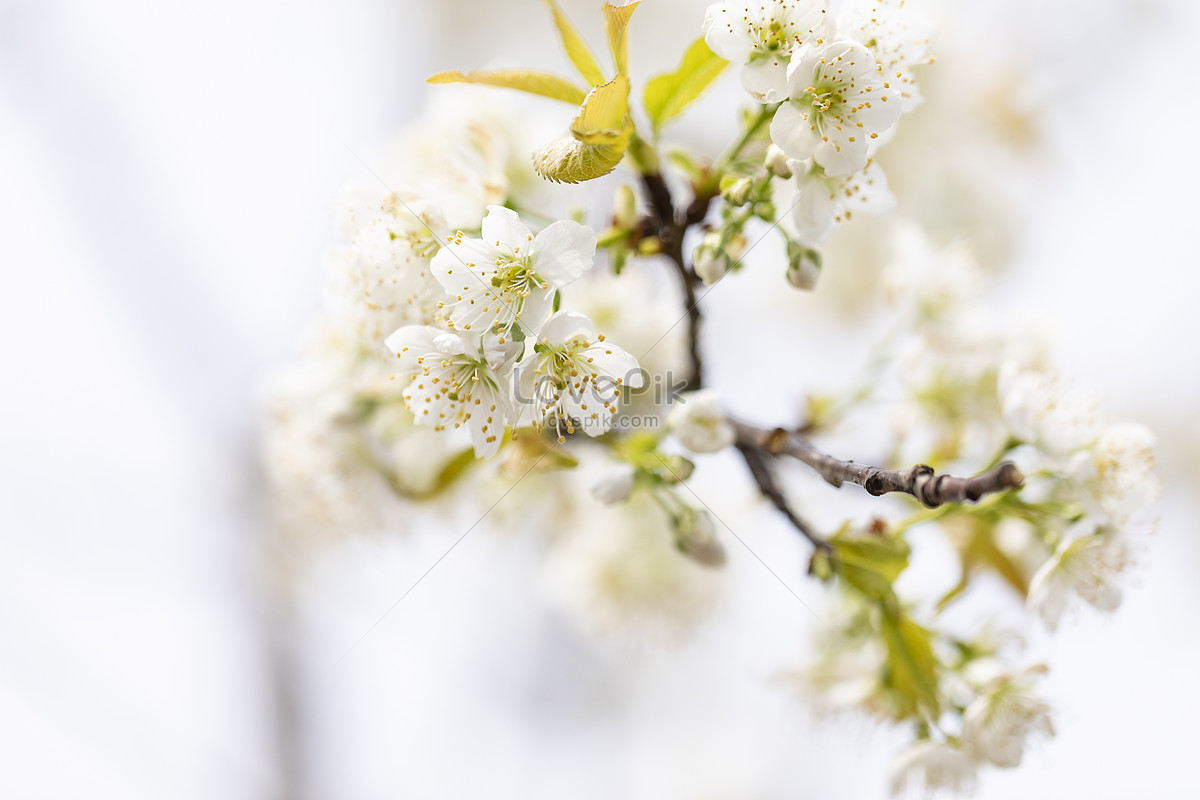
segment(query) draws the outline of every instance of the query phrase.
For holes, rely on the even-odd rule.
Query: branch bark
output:
[[[750,444],[739,442],[736,446],[741,453],[762,495],[772,503],[804,537],[810,541],[816,549],[830,551],[830,544],[823,538],[805,521],[792,510],[778,485],[773,471],[764,451]]]
[[[790,456],[810,466],[835,488],[847,483],[857,484],[874,496],[890,493],[903,493],[913,497],[931,509],[944,505],[978,501],[985,496],[1020,487],[1025,480],[1019,469],[1011,463],[1002,463],[974,477],[964,478],[936,473],[930,466],[921,464],[906,470],[891,470],[841,460],[822,452],[798,434],[781,428],[770,430],[731,420],[736,432],[738,448],[756,449],[773,456]]]
[[[641,175],[644,189],[651,205],[655,230],[663,248],[662,252],[671,262],[680,281],[688,322],[688,339],[691,370],[687,383],[689,391],[702,388],[704,381],[704,364],[700,338],[703,316],[699,306],[696,289],[700,282],[683,253],[684,234],[691,225],[698,224],[706,215],[712,196],[700,196],[681,214],[677,213],[670,190],[661,174],[657,172],[648,172]]]

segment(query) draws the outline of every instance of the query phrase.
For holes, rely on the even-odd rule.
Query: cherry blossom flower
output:
[[[1045,665],[1037,665],[1011,675],[1001,676],[990,682],[983,694],[970,703],[964,714],[962,738],[974,757],[1000,767],[1014,768],[1020,765],[1025,747],[1031,737],[1037,734],[1053,736],[1054,732],[1047,705],[1032,693],[1033,681],[1046,673]]]
[[[1110,426],[1100,435],[1093,447],[1078,453],[1072,459],[1069,470],[1073,479],[1086,490],[1084,502],[1089,512],[1107,519],[1115,525],[1122,525],[1139,511],[1155,502],[1161,491],[1161,483],[1155,473],[1154,434],[1144,425],[1128,423]]]
[[[731,62],[742,65],[741,78],[743,86],[760,103],[776,103],[788,97],[787,68],[793,53],[806,44],[818,45],[831,36],[832,21],[827,2],[823,0],[761,0],[747,3],[727,2],[715,4],[708,8],[704,24],[705,40],[714,53]]]
[[[551,314],[555,290],[576,279],[592,266],[596,247],[596,236],[590,229],[572,221],[555,222],[534,236],[520,220],[516,212],[501,206],[490,206],[482,224],[482,239],[468,239],[461,231],[452,237],[431,262],[434,275],[451,298],[445,305],[449,312],[449,326],[467,332],[488,332],[505,333],[518,324],[526,335],[534,335]]]
[[[469,431],[476,455],[481,458],[495,454],[499,448],[505,427],[515,416],[508,387],[508,379],[514,362],[520,351],[520,345],[497,335],[463,336],[428,326],[406,326],[394,332],[385,342],[401,362],[398,377],[408,382],[403,394],[404,403],[418,424],[429,426],[437,430],[464,427]]]
[[[929,53],[937,27],[933,21],[914,14],[904,0],[860,0],[844,4],[837,28],[865,45],[872,53],[880,65],[888,87],[896,91],[904,111],[911,111],[923,101],[912,70],[914,66],[932,63]]]
[[[939,789],[966,792],[975,787],[976,765],[967,753],[947,744],[936,743],[931,741],[919,741],[910,746],[897,757],[892,767],[891,792],[893,796],[901,794],[910,788],[921,788],[927,793]]]
[[[584,314],[562,311],[553,315],[542,328],[532,354],[523,360],[518,369],[521,402],[528,404],[534,426],[540,428],[552,419],[561,441],[579,425],[590,436],[598,436],[610,430],[622,387],[640,388],[644,379],[636,359],[623,349],[605,340],[605,335],[595,333],[593,324]]]
[[[439,231],[445,231],[445,221],[437,208],[414,197],[393,195],[386,197],[366,223],[353,232],[353,242],[346,254],[342,270],[355,306],[350,312],[356,321],[358,332],[364,342],[378,347],[387,334],[404,324],[423,324],[432,321],[437,304],[444,295],[441,287],[431,274],[429,263],[439,248]]]
[[[1039,569],[1031,579],[1028,596],[1028,606],[1037,611],[1050,630],[1056,630],[1073,596],[1078,596],[1098,610],[1113,611],[1120,605],[1123,595],[1117,579],[1131,561],[1130,543],[1111,530],[1097,529],[1095,520],[1084,519],[1067,531],[1057,551]]]
[[[685,394],[668,416],[668,427],[683,446],[695,453],[718,452],[733,444],[736,434],[722,412],[717,394],[709,389]]]
[[[792,213],[800,240],[808,245],[817,246],[825,242],[839,224],[850,219],[853,213],[880,214],[890,211],[895,206],[895,199],[888,187],[886,177],[875,161],[869,161],[863,170],[849,177],[834,177],[829,175],[824,168],[812,161],[791,163],[800,195]]]
[[[895,124],[902,111],[897,94],[887,86],[878,64],[870,52],[860,43],[843,40],[817,47],[806,45],[795,52],[787,69],[788,99],[776,112],[770,126],[771,140],[793,159],[802,160],[812,158],[832,177],[849,177],[867,166],[870,143]]]
[[[1002,410],[1007,425],[1013,436],[1051,455],[1068,455],[1095,442],[1101,432],[1099,412],[1094,397],[1054,374],[1046,371],[1026,369],[1011,361],[1002,365],[999,374],[999,388]]]

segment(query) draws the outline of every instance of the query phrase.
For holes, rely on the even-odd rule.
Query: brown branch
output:
[[[737,433],[738,447],[756,449],[771,455],[793,457],[811,467],[835,488],[847,483],[857,484],[874,496],[892,493],[908,494],[930,508],[967,502],[973,503],[988,495],[1020,487],[1024,479],[1019,469],[1011,463],[1002,463],[977,476],[966,478],[937,473],[927,465],[918,465],[906,470],[891,470],[840,460],[819,450],[798,434],[782,429],[769,430],[731,420]]]
[[[677,214],[670,190],[661,174],[656,171],[641,175],[643,186],[652,208],[655,231],[662,245],[662,253],[669,258],[680,280],[688,322],[689,359],[691,368],[687,382],[688,390],[702,389],[704,377],[704,364],[700,341],[700,331],[704,320],[699,305],[696,289],[700,282],[683,253],[683,242],[686,229],[704,219],[712,196],[698,196],[688,208]]]
[[[830,551],[830,544],[817,534],[813,528],[792,510],[778,485],[764,451],[756,446],[739,442],[736,446],[741,453],[762,495],[772,503],[804,537],[808,539],[817,550]]]

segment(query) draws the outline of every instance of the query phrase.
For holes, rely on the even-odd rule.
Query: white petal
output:
[[[586,352],[593,360],[592,365],[598,372],[611,376],[614,380],[618,379],[622,381],[622,385],[632,388],[641,388],[644,383],[644,377],[640,366],[636,358],[621,348],[602,342],[595,345]]]
[[[839,209],[836,199],[823,180],[808,180],[800,186],[800,194],[793,213],[793,219],[800,239],[803,243],[815,246],[823,243],[834,230]]]
[[[786,102],[776,112],[770,126],[771,139],[779,148],[793,158],[803,160],[812,156],[821,142],[820,136],[809,117],[809,113],[792,102]]]
[[[704,31],[705,41],[713,52],[728,61],[738,64],[744,63],[750,58],[753,43],[743,25],[739,14],[727,4],[712,4],[707,10],[704,23]]]
[[[595,336],[593,322],[585,315],[577,312],[565,311],[559,311],[552,316],[541,329],[539,338],[545,340],[554,345],[562,345],[578,335],[590,341]]]
[[[753,58],[741,71],[741,81],[743,86],[758,102],[766,104],[780,102],[788,97],[787,61],[776,57],[768,57]]]
[[[884,214],[895,208],[896,200],[889,188],[885,174],[876,161],[870,161],[864,170],[853,178],[850,183],[851,196],[845,200],[845,205],[852,211],[873,214]]]
[[[386,338],[385,345],[404,360],[411,353],[422,355],[437,351],[433,341],[445,332],[432,326],[412,325],[399,328]]]
[[[519,216],[515,211],[502,206],[491,205],[482,223],[482,239],[486,245],[519,255],[528,255],[529,247],[534,237],[527,227],[520,221]]]
[[[853,118],[856,123],[862,123],[863,128],[859,128],[860,135],[869,138],[872,133],[881,134],[890,129],[897,121],[903,112],[903,108],[896,94],[890,90],[880,88],[869,101],[869,105],[858,109],[854,114]]]
[[[571,221],[558,221],[547,227],[536,236],[534,254],[534,269],[538,274],[560,287],[576,279],[592,266],[597,242],[595,233],[589,228]]]
[[[555,290],[551,288],[546,290],[532,289],[522,304],[519,318],[516,322],[524,333],[531,338],[538,337],[552,311]]]
[[[472,275],[471,271],[494,267],[496,255],[493,249],[486,247],[480,240],[464,239],[460,243],[450,242],[444,245],[433,258],[430,265],[431,273],[445,291],[453,297],[460,295],[466,290],[482,289],[484,285],[479,275]]]
[[[511,337],[505,336],[488,335],[482,339],[482,348],[485,360],[489,367],[498,377],[506,377],[524,348],[520,343],[513,341]]]
[[[822,66],[820,53],[813,46],[805,45],[792,53],[787,70],[788,95],[792,97],[800,97],[815,83],[818,73]]]
[[[845,130],[839,131],[826,128],[827,140],[820,143],[813,154],[814,160],[823,167],[828,175],[834,177],[849,177],[866,167],[868,159],[868,147],[867,140],[859,131],[856,136]]]

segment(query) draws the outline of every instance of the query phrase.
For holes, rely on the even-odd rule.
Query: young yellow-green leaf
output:
[[[427,82],[432,84],[471,83],[488,85],[503,88],[509,88],[573,104],[579,104],[585,99],[586,92],[568,80],[552,74],[529,70],[514,69],[510,70],[478,71],[466,73],[459,71],[450,71],[438,73],[428,78]]]
[[[564,48],[568,56],[583,78],[592,86],[596,86],[606,82],[603,73],[595,57],[582,37],[563,13],[554,0],[545,0],[551,11]]]
[[[679,66],[674,72],[662,74],[651,79],[646,84],[643,96],[644,105],[655,130],[678,115],[706,89],[721,73],[729,63],[711,51],[703,38],[699,38],[689,47]]]
[[[884,612],[882,631],[887,650],[884,684],[893,700],[898,718],[910,717],[922,713],[935,720],[941,707],[937,688],[940,665],[933,651],[931,633],[904,615]]]
[[[555,182],[576,183],[593,179],[609,173],[620,163],[628,147],[633,130],[628,111],[629,80],[625,76],[619,75],[612,80],[593,89],[585,99],[578,115],[571,125],[570,134],[548,145],[534,154],[534,168],[540,175]]]
[[[639,0],[635,0],[625,5],[615,5],[611,3],[606,3],[604,8],[605,18],[605,27],[618,74],[626,74],[628,65],[628,43],[626,33],[629,20],[638,5]]]
[[[579,114],[571,125],[571,131],[578,137],[602,136],[622,132],[628,125],[630,81],[625,75],[617,75],[614,79],[593,89],[584,100]]]

